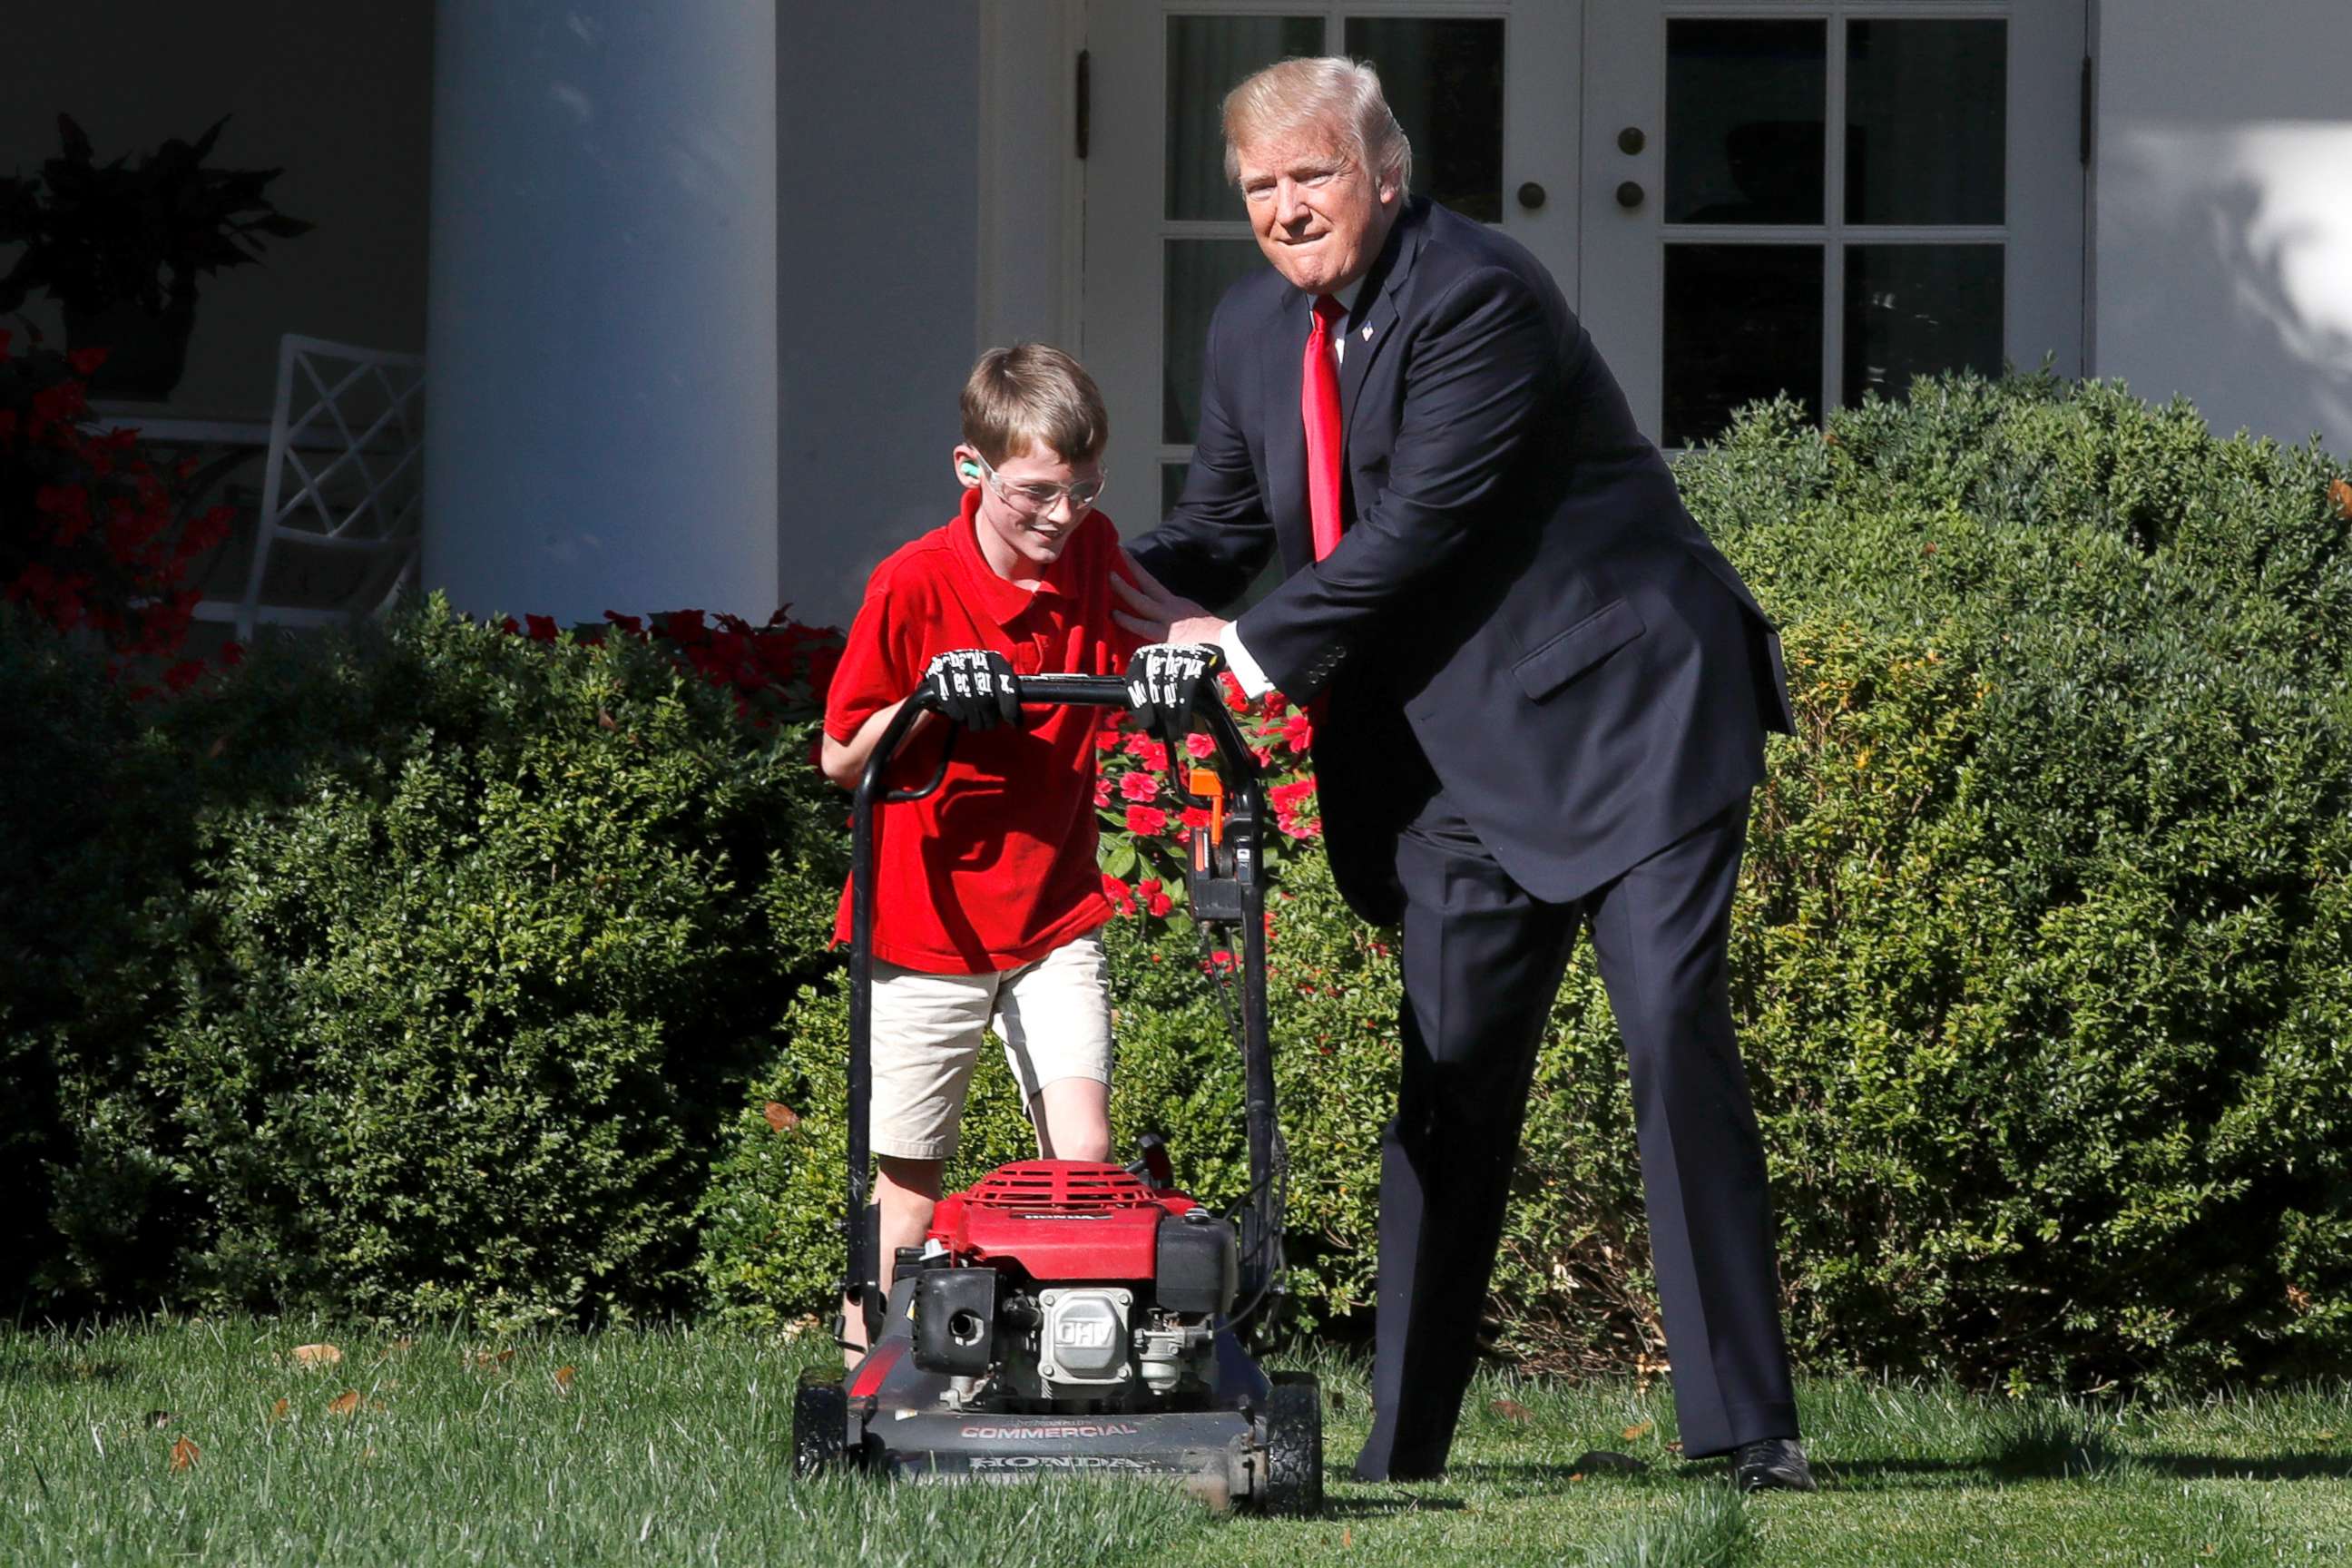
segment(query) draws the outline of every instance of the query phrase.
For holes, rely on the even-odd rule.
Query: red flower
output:
[[[1135,893],[1152,916],[1166,916],[1173,908],[1172,899],[1164,891],[1159,879],[1144,879],[1136,885]]]
[[[644,627],[642,617],[623,615],[607,609],[604,614],[604,619],[624,631],[634,634],[642,634]]]
[[[1186,751],[1190,757],[1196,760],[1204,760],[1215,754],[1216,743],[1213,738],[1204,733],[1196,731],[1186,734],[1185,742]]]
[[[1119,779],[1119,788],[1122,798],[1131,803],[1150,803],[1158,798],[1160,788],[1157,779],[1150,773],[1138,771],[1126,773]]]
[[[1125,818],[1128,830],[1143,837],[1156,836],[1163,831],[1169,822],[1168,814],[1157,807],[1138,805],[1128,807]]]
[[[54,484],[38,487],[33,499],[36,510],[52,519],[50,542],[60,547],[70,545],[91,526],[89,492],[78,484]]]
[[[1165,744],[1140,732],[1129,735],[1123,749],[1144,767],[1155,772],[1164,772],[1169,764],[1169,752]]]
[[[219,661],[226,668],[233,668],[243,664],[246,651],[241,644],[233,641],[222,643],[218,651]]]
[[[91,375],[104,363],[110,351],[103,347],[89,347],[68,352],[67,358],[76,375],[86,377]]]
[[[1185,827],[1192,829],[1207,828],[1212,825],[1212,814],[1208,809],[1197,806],[1185,806],[1181,813],[1181,820]]]
[[[32,434],[37,437],[45,426],[59,421],[75,419],[86,412],[87,405],[84,385],[77,381],[67,380],[55,383],[37,393],[32,403]]]
[[[1289,713],[1284,724],[1282,732],[1285,742],[1294,753],[1305,753],[1310,749],[1313,732],[1313,724],[1307,711],[1299,709]]]
[[[551,617],[544,615],[530,614],[525,616],[529,637],[533,641],[549,644],[554,643],[558,637],[557,627]]]
[[[1109,790],[1109,784],[1107,778],[1097,775],[1095,783],[1094,802],[1097,808],[1108,808],[1111,804]]]
[[[1133,890],[1126,882],[1108,873],[1102,873],[1102,885],[1104,896],[1119,913],[1132,913],[1135,907]]]
[[[1097,750],[1106,752],[1117,749],[1120,743],[1120,730],[1116,722],[1105,724],[1094,732],[1094,745]]]
[[[1287,706],[1287,700],[1280,691],[1271,690],[1265,694],[1263,702],[1264,712],[1270,718],[1278,716],[1284,713]]]
[[[1230,710],[1237,714],[1245,713],[1249,708],[1249,700],[1244,694],[1237,678],[1229,671],[1221,671],[1218,678],[1227,705]]]
[[[706,623],[705,612],[699,609],[687,609],[658,614],[654,618],[655,627],[661,635],[693,647],[707,643],[710,637],[710,631]]]
[[[168,688],[174,692],[185,690],[203,676],[205,667],[202,662],[191,659],[177,661],[164,670],[163,679]]]
[[[520,635],[522,628],[511,616],[502,618],[499,624],[499,630],[509,636]]]

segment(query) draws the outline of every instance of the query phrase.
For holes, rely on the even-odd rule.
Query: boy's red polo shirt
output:
[[[921,800],[875,807],[875,956],[927,973],[969,974],[1028,963],[1110,918],[1097,862],[1094,732],[1107,716],[1100,709],[1024,709],[1021,724],[961,734],[940,790]],[[978,647],[1003,653],[1017,673],[1122,674],[1138,641],[1113,622],[1111,577],[1119,555],[1116,527],[1099,511],[1087,518],[1034,593],[996,574],[981,553],[975,528],[979,489],[967,489],[960,518],[894,552],[874,573],[829,689],[825,732],[846,743],[870,715],[912,692],[934,654]],[[901,752],[884,776],[887,788],[919,787],[934,770],[948,726],[939,721]],[[835,940],[849,941],[851,910],[845,888]]]

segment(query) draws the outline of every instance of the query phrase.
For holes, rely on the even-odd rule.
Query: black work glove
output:
[[[1130,711],[1141,725],[1173,748],[1190,730],[1192,709],[1198,689],[1223,667],[1222,650],[1214,644],[1156,643],[1140,647],[1131,659],[1127,677]]]
[[[1019,682],[1009,662],[1000,653],[974,648],[943,652],[934,657],[926,669],[923,687],[936,699],[940,710],[955,722],[975,731],[1017,722],[1020,707]]]

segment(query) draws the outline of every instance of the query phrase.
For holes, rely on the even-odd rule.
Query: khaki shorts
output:
[[[946,1159],[953,1153],[971,1076],[987,1028],[993,1024],[1027,1107],[1044,1085],[1066,1078],[1084,1078],[1108,1084],[1111,1046],[1107,963],[1100,934],[1088,932],[1024,966],[975,974],[934,974],[875,960],[871,1004],[871,1145],[876,1153],[910,1159]]]

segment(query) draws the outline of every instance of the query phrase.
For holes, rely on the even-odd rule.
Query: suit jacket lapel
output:
[[[1398,295],[1410,276],[1425,230],[1425,208],[1411,205],[1397,219],[1396,251],[1383,277],[1377,279],[1377,294],[1350,331],[1340,366],[1340,386],[1343,452],[1360,390],[1373,364],[1392,337],[1400,316]]]
[[[1312,558],[1307,518],[1305,433],[1301,409],[1303,359],[1309,324],[1305,295],[1296,289],[1283,289],[1261,356],[1266,475],[1270,494],[1266,499],[1286,568],[1295,570]]]

